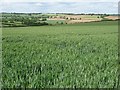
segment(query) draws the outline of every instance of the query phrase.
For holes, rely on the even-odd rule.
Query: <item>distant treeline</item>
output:
[[[27,14],[25,15],[32,14],[36,15],[41,14],[58,14],[71,15],[103,15],[110,16],[108,15],[116,16],[120,15],[120,14],[109,14],[103,13],[99,14],[95,13],[86,13],[88,14],[84,13],[77,13],[79,14],[71,13],[15,13],[17,12],[12,13],[2,12],[2,14]]]
[[[18,13],[20,14],[16,13],[13,14],[12,12],[12,14],[8,13],[10,14],[6,13],[3,13],[5,14],[2,14],[2,26],[5,27],[14,27],[29,26],[39,26],[48,25],[47,21],[46,23],[46,18],[43,14],[43,16],[35,16],[35,15],[30,13],[28,14]]]

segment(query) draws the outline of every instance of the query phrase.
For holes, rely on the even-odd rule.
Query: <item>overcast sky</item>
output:
[[[19,0],[19,2],[14,1],[16,0],[12,0],[6,1],[8,0],[2,0],[2,2],[0,6],[2,7],[1,12],[23,12],[27,13],[27,12],[31,13],[30,12],[34,13],[38,12],[36,13],[109,13],[114,14],[118,13],[118,1],[120,0],[95,0],[97,1],[93,0],[62,0],[62,3],[61,0],[50,0],[48,3],[48,0],[36,0],[36,1],[31,0],[27,1],[29,0],[24,0],[24,3],[23,0]]]

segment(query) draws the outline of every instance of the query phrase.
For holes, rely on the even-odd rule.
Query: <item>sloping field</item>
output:
[[[65,21],[67,20],[61,19],[52,19],[54,20],[50,19],[50,21],[48,18],[47,23],[52,24],[59,24],[67,22]]]
[[[101,21],[103,19],[98,15],[92,15],[94,16],[88,15],[64,15],[62,16],[58,16],[51,18],[47,19],[50,21],[50,20],[54,21],[53,20],[59,21],[57,20],[65,20],[66,23],[69,24],[77,23],[86,22]],[[66,18],[67,18],[67,19],[66,20]]]
[[[87,22],[91,22],[100,21],[103,19],[83,19],[81,20],[71,20],[66,23],[70,24],[81,23]]]
[[[31,27],[11,28],[3,28],[3,34],[2,38],[3,42],[3,52],[2,54],[3,64],[2,79],[3,87],[14,88],[12,87],[43,88],[76,88],[74,87],[81,88],[113,88],[117,87],[118,83],[118,70],[117,72],[118,66],[117,62],[118,60],[118,30],[117,21],[107,21],[109,22],[104,21],[104,22],[87,23],[75,24],[66,25],[50,26]]]
[[[115,20],[120,18],[117,16],[108,16],[104,18]]]
[[[98,18],[99,15],[91,15],[93,16],[89,15],[66,15],[66,17],[73,18],[77,18],[77,19],[81,18],[85,18],[88,19],[86,18],[90,19],[94,19]]]

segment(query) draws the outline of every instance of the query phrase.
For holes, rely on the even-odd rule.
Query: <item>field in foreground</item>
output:
[[[3,87],[38,87],[55,88],[59,87],[60,88],[66,87],[95,88],[113,88],[117,87],[118,77],[117,69],[118,65],[117,66],[118,52],[118,37],[117,21],[109,21],[105,22],[101,22],[85,23],[69,25],[55,26],[28,27],[10,28],[3,28],[3,57],[2,55],[3,61],[3,70],[2,74],[3,82]]]

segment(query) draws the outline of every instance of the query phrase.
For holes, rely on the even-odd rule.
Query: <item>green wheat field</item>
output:
[[[12,87],[43,88],[76,88],[74,87],[81,88],[116,88],[118,84],[118,28],[118,21],[103,21],[101,22],[82,23],[78,24],[59,25],[51,26],[41,26],[19,27],[11,27],[3,28],[2,33],[3,33],[2,38],[3,42],[2,43],[2,57],[3,61],[2,78],[3,87],[7,87],[8,88]]]

